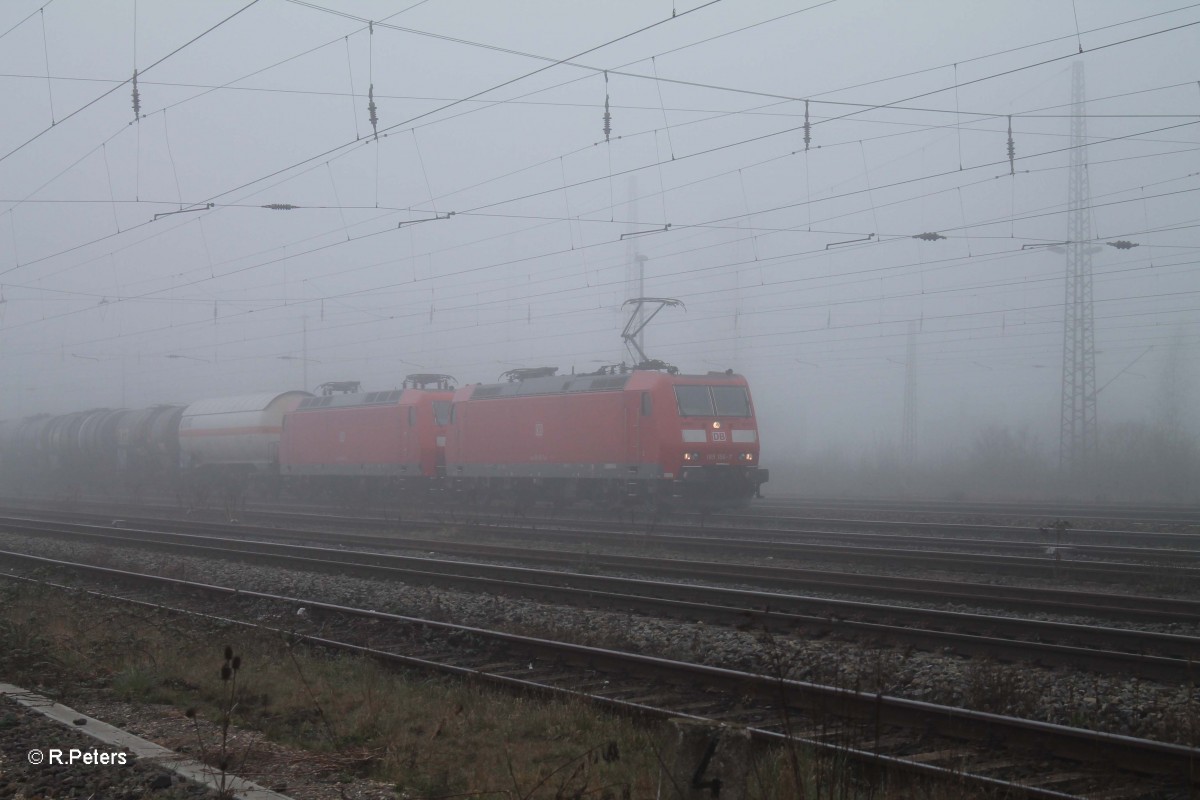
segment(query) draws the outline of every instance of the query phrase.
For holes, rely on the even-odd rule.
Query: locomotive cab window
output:
[[[684,417],[699,416],[714,416],[714,410],[709,388],[705,386],[696,386],[678,385],[674,387],[680,416]]]
[[[711,388],[717,415],[721,416],[750,417],[751,413],[749,399],[745,388],[738,386],[713,386]]]
[[[409,427],[414,427],[416,424],[416,406],[408,406],[408,423]]]
[[[647,417],[652,415],[653,410],[652,395],[648,392],[641,392],[641,415]]]
[[[441,426],[449,425],[451,421],[451,402],[446,400],[436,400],[432,402],[435,424]]]

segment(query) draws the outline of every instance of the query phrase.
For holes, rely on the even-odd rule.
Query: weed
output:
[[[159,692],[160,682],[156,672],[140,666],[129,666],[112,676],[109,686],[111,691],[119,698],[126,701],[149,702],[160,702],[168,699]]]
[[[217,790],[220,797],[229,798],[234,796],[232,770],[235,765],[230,745],[230,730],[234,712],[238,706],[238,676],[241,666],[241,657],[235,654],[232,647],[227,645],[224,651],[224,660],[219,675],[223,684],[222,699],[218,721],[219,733],[216,741],[208,741],[202,733],[195,707],[185,710],[185,716],[191,719],[203,762],[217,768]],[[240,757],[240,763],[245,763],[248,751]]]

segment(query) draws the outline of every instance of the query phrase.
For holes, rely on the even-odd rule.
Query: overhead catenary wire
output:
[[[313,48],[307,52],[305,53],[311,52],[315,49],[320,49],[318,48]],[[1152,14],[1152,16],[1157,16],[1157,14]],[[286,61],[290,59],[287,59],[283,61]],[[262,70],[258,71],[262,73]],[[399,13],[404,13],[402,12],[396,12]],[[257,74],[255,73],[250,73],[253,74]],[[270,67],[265,67],[268,68]]]
[[[611,207],[611,206],[610,205],[610,207]]]
[[[232,273],[224,273],[224,275],[233,274],[244,271],[247,269],[254,269],[274,262],[271,260],[269,260],[260,264],[237,270]],[[542,258],[551,256],[556,253],[552,252],[551,253],[547,253],[536,256],[538,258]],[[842,196],[846,196],[859,193],[860,192],[855,191],[851,191]],[[333,245],[326,245],[318,248],[318,250],[323,250]],[[738,218],[737,216],[733,216],[721,221],[726,221]],[[379,235],[380,233],[384,233],[387,231],[378,231],[372,235]],[[192,282],[197,283],[204,282],[203,280]],[[961,187],[959,187],[958,191],[961,191]],[[500,266],[498,265],[491,265],[494,266]],[[467,213],[472,213],[470,212],[464,212]],[[311,252],[316,252],[314,251],[308,251]]]
[[[566,188],[565,186],[565,182],[564,180],[564,184],[563,189],[565,193]],[[431,195],[432,197],[432,192]]]
[[[46,32],[45,17],[45,6],[37,10],[41,20],[44,62],[46,71],[46,84],[50,110],[51,122],[51,127],[57,124],[55,119],[53,90],[50,77],[49,50]]]
[[[251,7],[257,4],[261,0],[251,0],[248,4],[239,9],[154,62],[148,67],[142,70],[143,73],[159,65],[189,46],[236,17]],[[126,81],[115,86],[66,115],[56,124],[61,124],[94,105],[130,81]],[[55,125],[40,131],[0,156],[0,162],[3,162],[49,132]]]

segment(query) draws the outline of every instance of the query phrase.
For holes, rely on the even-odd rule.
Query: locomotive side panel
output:
[[[302,401],[299,407],[286,415],[280,449],[280,466],[282,475],[299,476],[333,475],[337,476],[430,477],[436,474],[445,437],[445,426],[439,423],[437,411],[447,418],[450,391],[394,390],[395,391],[316,398]]]
[[[296,411],[287,415],[280,452],[281,473],[287,475],[382,475],[417,474],[418,462],[416,448],[410,446],[410,437],[415,438],[409,419],[409,406],[389,405],[385,406],[365,406]]]
[[[623,392],[611,392],[523,396],[461,401],[455,405],[453,446],[448,448],[447,461],[451,474],[467,477],[588,478],[619,477],[629,465],[629,432],[626,421],[626,399]]]

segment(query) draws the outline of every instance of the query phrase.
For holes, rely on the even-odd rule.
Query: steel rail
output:
[[[722,515],[719,520],[734,520],[740,524],[716,528],[706,523],[703,529],[724,532],[749,531],[756,534],[791,533],[818,535],[874,536],[884,540],[894,536],[897,541],[962,542],[982,546],[990,544],[1028,547],[1069,546],[1102,553],[1108,549],[1117,552],[1145,550],[1151,553],[1167,548],[1144,546],[1148,543],[1191,545],[1179,552],[1190,554],[1200,553],[1200,530],[1194,533],[1166,531],[1120,530],[1071,527],[1057,533],[1052,525],[1038,527],[977,523],[941,522],[847,518],[750,515],[738,517]],[[987,534],[1016,537],[1043,536],[1041,540],[1033,539],[968,538]],[[880,531],[919,531],[911,534],[888,534]],[[819,526],[825,530],[787,527],[800,525]],[[680,530],[691,530],[696,526],[679,526]]]
[[[1041,540],[1022,539],[972,538],[990,533],[1028,537],[1038,531],[1029,527],[811,518],[720,517],[743,520],[743,525],[715,527],[710,524],[681,524],[649,519],[640,525],[577,515],[550,517],[521,517],[517,526],[511,516],[456,512],[448,516],[405,520],[406,527],[421,525],[434,528],[448,524],[480,530],[532,529],[544,532],[547,527],[577,536],[625,536],[676,538],[682,542],[702,542],[701,546],[720,547],[729,542],[745,543],[756,550],[786,556],[786,548],[838,547],[864,548],[869,558],[878,558],[878,547],[888,547],[886,553],[907,553],[906,559],[966,559],[968,554],[983,554],[987,560],[1014,558],[1013,564],[1070,564],[1073,569],[1103,569],[1107,562],[1087,559],[1120,558],[1166,565],[1175,570],[1180,562],[1200,562],[1200,536],[1193,534],[1072,529]],[[287,510],[246,509],[247,516],[279,521],[376,527],[394,525],[398,520],[382,516],[342,516]],[[821,526],[827,529],[785,527],[792,522]],[[1132,563],[1129,568],[1145,575],[1148,564]],[[877,532],[883,530],[917,531],[908,534]],[[845,553],[834,548],[826,554]],[[1164,546],[1144,546],[1155,541]],[[763,528],[764,520],[776,523]],[[630,535],[631,528],[642,531]]]
[[[1155,580],[1168,579],[1200,582],[1200,566],[1091,561],[1060,557],[1080,548],[1044,544],[1023,543],[1026,549],[1054,550],[1057,557],[978,555],[906,547],[897,549],[852,545],[821,544],[753,539],[746,538],[747,531],[734,528],[706,530],[707,535],[698,536],[695,528],[680,528],[680,534],[667,534],[645,531],[627,532],[576,525],[569,530],[563,529],[563,523],[542,519],[525,526],[480,524],[451,520],[443,522],[475,533],[557,539],[588,537],[588,541],[693,550],[729,551],[762,557],[810,559],[815,556],[843,560],[936,568],[970,569],[995,573],[1059,577],[1065,574],[1080,578]],[[396,524],[395,520],[272,512],[266,518],[307,522],[311,524],[336,524],[377,527]],[[1181,552],[1168,554],[1177,562],[1180,553],[1190,559],[1200,553]],[[540,525],[556,524],[559,530],[547,530]],[[780,531],[761,531],[767,535],[778,535]],[[831,532],[817,532],[827,538]],[[250,512],[258,517],[263,512]]]
[[[991,533],[1029,537],[1040,533],[1042,529],[1023,526],[857,519],[792,517],[769,517],[762,515],[690,515],[697,521],[690,523],[678,523],[650,515],[615,522],[610,513],[599,519],[595,514],[568,511],[552,516],[513,515],[464,510],[460,508],[449,514],[405,519],[406,524],[504,525],[519,522],[525,527],[569,528],[590,533],[626,532],[633,530],[659,535],[671,533],[740,539],[750,536],[774,537],[850,537],[879,543],[948,545],[962,543],[963,547],[976,549],[1001,548],[1041,551],[1049,547],[1068,547],[1084,552],[1155,557],[1162,555],[1167,548],[1124,544],[1096,544],[1102,540],[1144,543],[1151,540],[1193,546],[1176,552],[1189,556],[1200,556],[1200,536],[1180,533],[1070,528],[1060,534],[1047,532],[1045,540],[1025,539],[969,538]],[[397,520],[385,516],[334,517],[325,512],[248,508],[246,514],[280,520],[319,522],[337,519],[360,525],[386,525]],[[792,523],[825,526],[826,530],[788,527]],[[879,529],[933,533],[888,534]],[[714,525],[713,521],[735,520],[738,524]]]
[[[1066,504],[1057,505],[1045,503],[1022,504],[998,502],[923,501],[835,499],[806,498],[778,495],[755,501],[754,508],[773,510],[777,508],[824,508],[909,513],[929,513],[971,515],[993,514],[1000,516],[1075,518],[1102,520],[1125,520],[1195,525],[1200,523],[1200,506],[1193,504],[1172,504],[1150,505],[1128,503]]]

